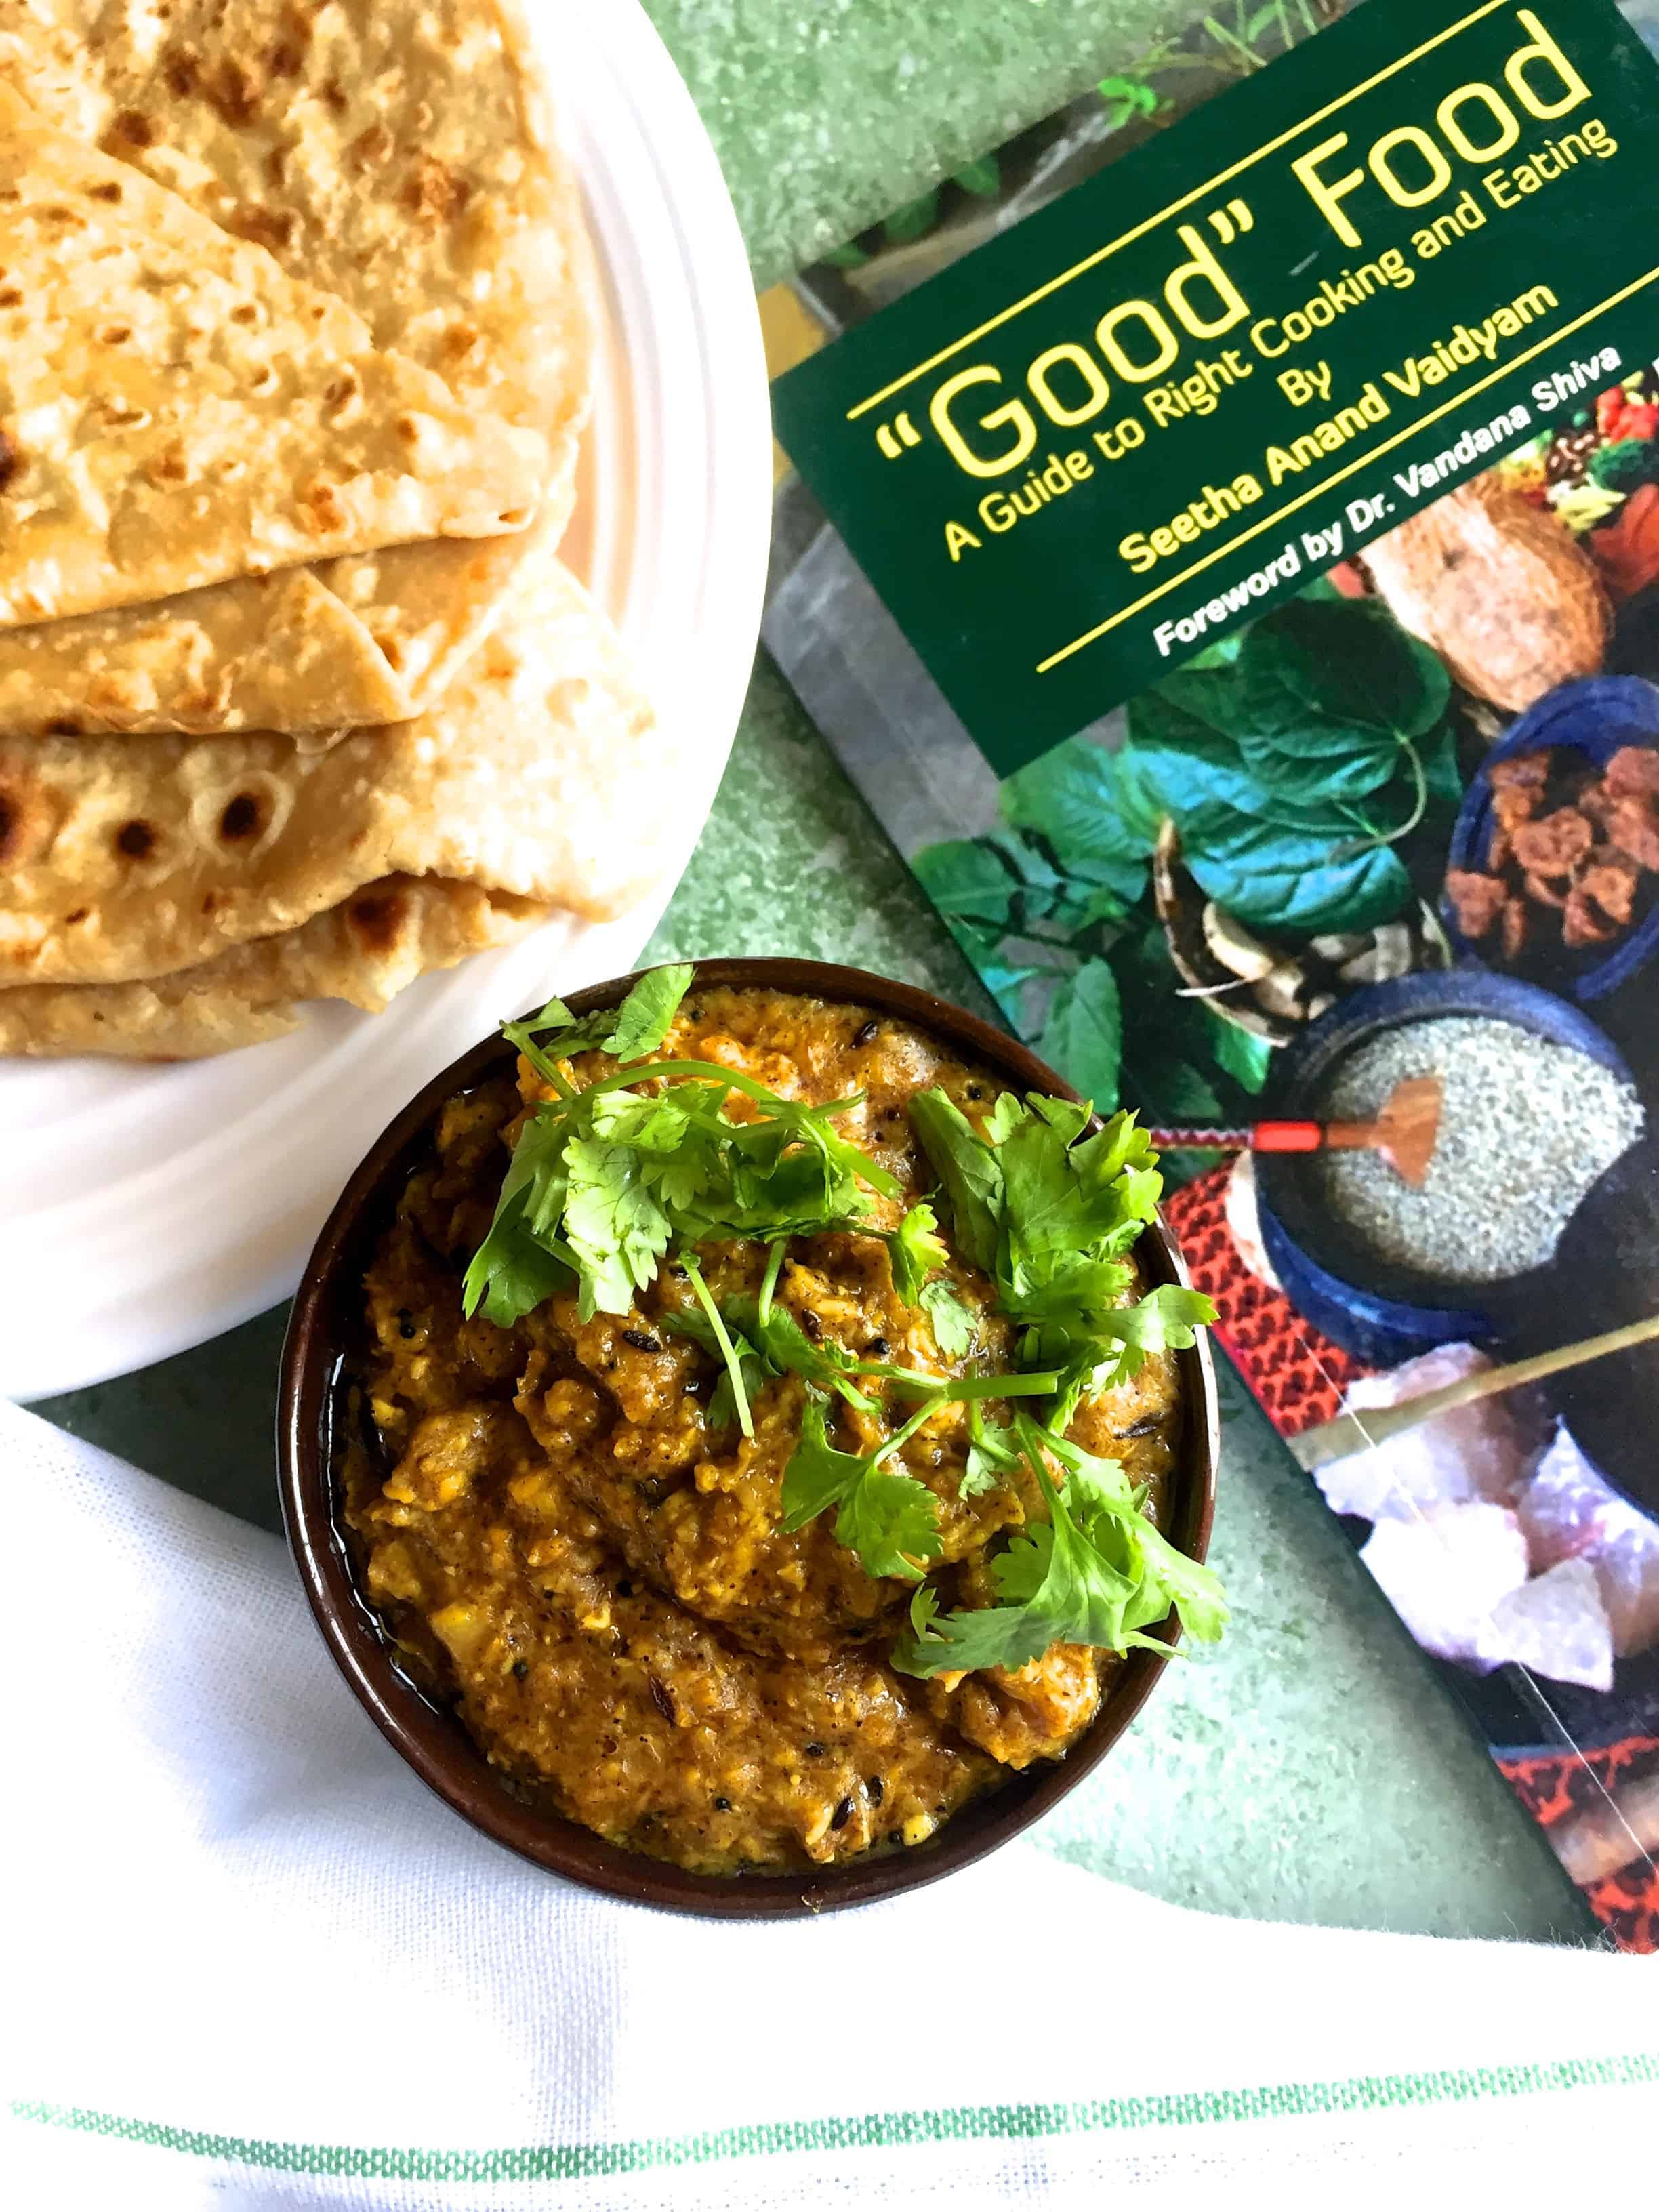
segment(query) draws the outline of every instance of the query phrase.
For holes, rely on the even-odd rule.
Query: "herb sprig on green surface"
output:
[[[873,1575],[917,1582],[909,1632],[893,1662],[915,1675],[1028,1663],[1058,1641],[1127,1650],[1175,1606],[1194,1636],[1215,1637],[1226,1613],[1217,1579],[1167,1543],[1117,1462],[1088,1455],[1065,1436],[1080,1404],[1133,1376],[1152,1352],[1186,1346],[1214,1312],[1204,1297],[1173,1285],[1133,1300],[1131,1250],[1154,1212],[1162,1184],[1146,1133],[1123,1113],[1091,1134],[1086,1104],[1004,1093],[980,1132],[941,1088],[920,1093],[909,1109],[962,1257],[991,1279],[998,1309],[1018,1326],[1016,1371],[945,1375],[858,1356],[828,1335],[811,1339],[777,1294],[789,1238],[836,1229],[884,1237],[896,1296],[927,1316],[942,1359],[972,1367],[979,1324],[956,1284],[933,1204],[916,1203],[891,1232],[869,1225],[872,1192],[897,1198],[898,1181],[834,1127],[857,1097],[813,1107],[783,1098],[745,1074],[702,1060],[656,1060],[693,976],[687,966],[650,971],[617,1010],[576,1018],[559,1000],[504,1030],[551,1091],[525,1118],[489,1231],[465,1274],[464,1310],[508,1327],[556,1291],[575,1290],[581,1316],[627,1313],[672,1253],[696,1300],[661,1323],[708,1349],[725,1370],[706,1418],[752,1438],[758,1395],[787,1374],[806,1386],[801,1430],[781,1480],[781,1529],[791,1534],[833,1509],[835,1537]],[[990,1564],[1000,1604],[943,1613],[926,1572],[942,1551],[939,1497],[899,1457],[938,1410],[956,1403],[969,1408],[969,1446],[957,1492],[965,1499],[1014,1481],[1030,1486],[1048,1517],[1028,1521]],[[699,1244],[742,1240],[769,1246],[758,1294],[717,1301],[696,1255]],[[880,1390],[912,1402],[890,1431],[865,1452],[832,1443],[827,1418],[836,1399],[866,1425],[888,1420]],[[593,1049],[622,1060],[617,1071],[580,1089],[567,1070],[574,1055]],[[733,1121],[724,1109],[735,1091],[751,1117]],[[997,1401],[1011,1407],[1009,1422],[986,1418]]]

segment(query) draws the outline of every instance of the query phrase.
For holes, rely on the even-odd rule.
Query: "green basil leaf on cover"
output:
[[[1264,1088],[1273,1061],[1273,1048],[1265,1038],[1226,1019],[1211,1009],[1207,1018],[1213,1024],[1213,1055],[1218,1065],[1246,1091],[1255,1096]]]
[[[1081,738],[1073,738],[1015,773],[1002,786],[1002,811],[1009,826],[1039,834],[1048,842],[1067,877],[1109,889],[1131,905],[1146,888],[1147,846],[1143,830],[1125,813],[1121,758]]]
[[[1271,654],[1286,688],[1331,722],[1424,736],[1443,719],[1451,696],[1450,678],[1440,657],[1404,629],[1383,605],[1375,600],[1319,602],[1297,599],[1278,610],[1252,630],[1246,653]]]
[[[1114,1110],[1119,1102],[1123,1040],[1123,1029],[1120,991],[1113,969],[1103,958],[1092,958],[1061,984],[1054,999],[1038,1042],[1038,1050],[1104,1111]]]
[[[946,842],[922,848],[914,856],[912,866],[932,901],[947,918],[956,917],[1003,927],[1009,923],[1020,883],[1004,859],[983,840]]]
[[[1409,875],[1392,847],[1374,847],[1337,859],[1340,846],[1319,844],[1263,826],[1253,836],[1239,839],[1221,857],[1201,852],[1184,854],[1188,867],[1206,893],[1247,924],[1305,934],[1363,930],[1398,917],[1413,896]]]

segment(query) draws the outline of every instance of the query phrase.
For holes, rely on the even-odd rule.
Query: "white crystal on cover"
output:
[[[1390,1515],[1380,1519],[1359,1554],[1420,1647],[1437,1656],[1468,1663],[1483,1672],[1499,1662],[1485,1656],[1483,1642],[1498,1604],[1524,1584],[1528,1571],[1527,1541],[1516,1513],[1494,1503],[1467,1501],[1429,1506],[1405,1518]]]
[[[1630,1656],[1659,1644],[1659,1524],[1613,1489],[1562,1426],[1516,1501],[1534,1572],[1544,1572],[1569,1559],[1584,1559],[1594,1570],[1609,1621],[1615,1656]]]
[[[1512,1502],[1524,1479],[1534,1443],[1523,1414],[1509,1397],[1493,1397],[1442,1413],[1382,1443],[1318,1468],[1315,1478],[1332,1510],[1376,1521],[1412,1516],[1419,1509],[1479,1501],[1504,1506]],[[1344,1409],[1362,1417],[1367,1408],[1392,1407],[1453,1384],[1492,1366],[1486,1355],[1466,1342],[1437,1348],[1392,1370],[1357,1379],[1345,1395]]]
[[[1613,1687],[1614,1656],[1612,1629],[1595,1568],[1584,1558],[1567,1559],[1498,1601],[1480,1642],[1480,1659],[1490,1668],[1512,1660],[1551,1680],[1607,1692]]]

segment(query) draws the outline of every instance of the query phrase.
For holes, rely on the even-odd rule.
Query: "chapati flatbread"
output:
[[[541,71],[516,5],[483,0],[0,0],[0,71],[60,126],[152,176],[222,228],[265,247],[289,274],[333,293],[364,319],[377,342],[433,370],[463,403],[535,431],[546,443],[541,479],[556,495],[569,482],[589,399],[588,256],[577,192],[555,143]]]
[[[0,71],[52,122],[155,177],[217,223],[264,246],[293,275],[326,285],[361,314],[378,337],[433,368],[458,398],[502,416],[541,439],[542,520],[557,535],[568,520],[591,385],[590,258],[575,185],[550,133],[540,72],[516,10],[479,0],[422,8],[398,0],[296,10],[289,0],[171,0],[163,17],[149,0],[0,0]],[[164,602],[132,618],[112,612],[98,635],[83,697],[68,659],[50,712],[36,715],[0,681],[0,735],[38,733],[56,720],[86,729],[319,731],[412,715],[431,702],[489,628],[519,557],[515,541],[440,542],[331,563],[327,580],[379,643],[391,671],[325,611],[307,652],[307,682],[292,693],[227,695],[222,720],[200,718],[195,676],[172,689],[157,667],[194,668],[204,618],[194,605]],[[239,637],[257,635],[258,609],[237,609],[233,584],[216,613]],[[437,192],[434,160],[451,183]]]
[[[492,623],[533,532],[485,540],[439,540],[215,586],[151,604],[0,631],[0,737],[273,731],[295,733],[306,750],[335,743],[353,727],[409,720],[438,698]]]
[[[164,975],[212,957],[228,944],[292,928],[372,879],[394,872],[442,875],[605,919],[625,910],[670,867],[700,793],[695,754],[657,728],[610,626],[552,553],[538,549],[498,626],[435,708],[394,728],[358,731],[329,750],[307,754],[272,733],[201,739],[46,738],[0,742],[0,980],[9,982],[120,981]]]
[[[103,985],[43,985],[0,991],[0,1055],[61,1057],[94,1054],[152,1060],[205,1057],[278,1037],[297,1027],[302,1002],[333,998],[376,1013],[417,976],[517,940],[545,920],[546,908],[534,902],[443,879],[392,877],[372,884],[291,931],[234,946],[207,963],[156,981]]]
[[[362,622],[311,570],[293,568],[261,580],[241,579],[161,602],[0,631],[0,735],[70,735],[172,730],[203,732],[243,728],[308,728],[405,719],[412,710],[404,687]]]
[[[374,347],[365,324],[337,298],[283,276],[266,254],[217,229],[172,193],[37,118],[11,88],[0,85],[0,625],[47,620],[137,602],[287,565],[434,537],[484,537],[521,528],[532,515],[540,488],[505,425],[459,406],[430,371]]]

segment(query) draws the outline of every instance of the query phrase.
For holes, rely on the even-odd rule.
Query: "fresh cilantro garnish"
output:
[[[1210,1301],[1181,1286],[1164,1285],[1137,1304],[1125,1302],[1133,1275],[1128,1255],[1155,1212],[1162,1187],[1147,1134],[1127,1112],[1116,1115],[1091,1137],[1086,1133],[1092,1110],[1085,1104],[1033,1096],[1024,1102],[1006,1092],[998,1100],[981,1138],[942,1091],[934,1089],[912,1102],[912,1118],[949,1198],[960,1244],[964,1207],[972,1240],[991,1253],[1000,1310],[1025,1328],[1024,1362],[1067,1370],[1053,1425],[1062,1432],[1081,1400],[1134,1376],[1151,1352],[1191,1345],[1194,1328],[1215,1318]]]
[[[760,1357],[752,1344],[743,1339],[740,1354],[694,1259],[688,1254],[682,1255],[680,1264],[699,1302],[714,1346],[726,1369],[722,1388],[729,1393],[731,1408],[743,1435],[752,1439],[754,1434],[745,1365],[758,1363]]]
[[[577,1018],[559,998],[551,998],[538,1013],[502,1025],[502,1034],[556,1090],[570,1089],[538,1041],[544,1036],[554,1040],[559,1057],[568,1059],[590,1049],[600,1049],[627,1061],[641,1058],[660,1047],[696,972],[689,963],[678,963],[646,971],[617,1009],[606,1009]]]
[[[934,1088],[916,1095],[908,1106],[912,1124],[939,1177],[951,1211],[957,1246],[965,1258],[987,1275],[994,1273],[1004,1196],[1002,1170],[994,1150],[976,1134],[968,1119],[941,1089]]]
[[[718,1322],[733,1345],[757,1364],[762,1382],[791,1371],[822,1390],[838,1392],[854,1408],[873,1418],[880,1410],[874,1401],[859,1390],[852,1377],[862,1371],[851,1353],[831,1338],[812,1342],[789,1310],[773,1304],[763,1319],[757,1301],[741,1297],[730,1300],[718,1315],[707,1306],[702,1316],[683,1311],[665,1316],[665,1324],[672,1332],[690,1336],[724,1358],[729,1370],[732,1360],[719,1341],[714,1324]],[[925,1387],[932,1387],[936,1378],[918,1376],[915,1378]]]
[[[957,1360],[965,1358],[973,1347],[976,1332],[975,1316],[949,1279],[940,1279],[925,1285],[921,1295],[921,1304],[927,1314],[939,1352],[946,1359]]]
[[[895,1292],[903,1304],[913,1308],[919,1304],[921,1290],[929,1275],[945,1267],[949,1251],[937,1233],[937,1217],[932,1206],[923,1201],[909,1208],[896,1231],[886,1238]]]
[[[617,1010],[575,1022],[559,1001],[505,1030],[556,1095],[536,1104],[520,1134],[490,1233],[467,1272],[464,1307],[508,1326],[539,1303],[553,1278],[527,1255],[528,1241],[576,1273],[581,1315],[624,1312],[654,1277],[666,1251],[729,1238],[780,1239],[856,1224],[870,1209],[866,1186],[890,1198],[901,1189],[895,1177],[839,1133],[833,1122],[856,1098],[811,1106],[783,1098],[746,1074],[700,1060],[641,1060],[578,1091],[535,1039],[551,1031],[561,1057],[587,1048],[647,1053],[662,1042],[692,971],[684,968],[650,971]],[[723,1109],[733,1091],[750,1101],[755,1118],[737,1123]],[[648,1093],[631,1087],[646,1080],[667,1086]]]
[[[1018,1471],[1023,1463],[1019,1451],[1006,1440],[1009,1431],[986,1425],[981,1407],[975,1403],[969,1412],[970,1442],[963,1474],[958,1483],[958,1496],[964,1500],[1000,1487],[1009,1475]]]
[[[824,1337],[813,1343],[791,1310],[774,1304],[763,1320],[757,1307],[739,1299],[732,1309],[764,1355],[778,1370],[794,1373],[812,1384],[839,1393],[853,1407],[873,1417],[880,1409],[851,1379],[859,1366],[854,1356],[832,1338]]]
[[[641,1153],[635,1148],[593,1136],[571,1136],[562,1154],[567,1182],[564,1216],[564,1238],[575,1255],[581,1274],[581,1303],[584,1319],[595,1310],[624,1314],[631,1307],[635,1291],[653,1280],[672,1235],[672,1218],[643,1173]]]
[[[696,972],[690,963],[673,963],[647,971],[623,1000],[617,1012],[614,1026],[602,1042],[601,1048],[626,1063],[661,1048]]]
[[[1118,1462],[1092,1456],[1018,1413],[1014,1426],[1050,1517],[1021,1529],[990,1565],[1001,1605],[939,1614],[936,1592],[924,1586],[911,1602],[911,1635],[892,1652],[892,1665],[914,1677],[997,1667],[1017,1672],[1059,1642],[1117,1650],[1164,1647],[1145,1632],[1176,1607],[1188,1632],[1205,1642],[1217,1639],[1228,1614],[1219,1583],[1212,1571],[1181,1554],[1152,1525]],[[1052,1455],[1064,1468],[1063,1487],[1055,1484],[1046,1462]]]
[[[1049,1510],[1049,1521],[1029,1523],[991,1564],[1001,1604],[939,1616],[933,1591],[920,1590],[912,1607],[913,1634],[893,1662],[919,1675],[995,1665],[1018,1669],[1059,1640],[1121,1650],[1131,1648],[1176,1604],[1194,1637],[1216,1636],[1225,1612],[1216,1578],[1173,1549],[1148,1518],[1115,1462],[1091,1457],[1065,1437],[1079,1404],[1133,1377],[1153,1352],[1190,1346],[1196,1328],[1216,1318],[1209,1300],[1180,1285],[1164,1285],[1134,1301],[1130,1253],[1155,1211],[1162,1186],[1148,1138],[1131,1114],[1119,1114],[1091,1135],[1091,1109],[1085,1103],[1002,1093],[986,1118],[982,1135],[941,1089],[913,1100],[910,1115],[949,1206],[957,1242],[994,1280],[999,1309],[1020,1326],[1020,1365],[1060,1371],[1060,1384],[1042,1423],[1018,1413],[1012,1437],[975,1417],[959,1494],[967,1498],[996,1486],[1025,1462]],[[1048,1474],[1049,1458],[1066,1470],[1063,1495]]]
[[[466,1311],[481,1310],[486,1319],[506,1328],[560,1290],[570,1287],[574,1268],[537,1241],[526,1228],[522,1218],[527,1194],[520,1188],[502,1206],[484,1243],[467,1268],[463,1293]]]
[[[481,1309],[489,1321],[506,1328],[573,1280],[577,1263],[572,1252],[555,1237],[538,1235],[533,1206],[538,1192],[562,1176],[562,1166],[544,1130],[533,1123],[527,1125],[510,1161],[490,1231],[467,1268],[463,1286],[463,1308],[468,1316]],[[561,1178],[556,1217],[563,1211],[563,1190]]]
[[[884,1472],[881,1463],[896,1447],[896,1438],[876,1453],[862,1456],[837,1451],[828,1441],[823,1396],[809,1395],[799,1438],[784,1475],[782,1530],[796,1532],[833,1504],[838,1508],[834,1530],[836,1540],[856,1553],[868,1573],[916,1580],[923,1574],[923,1562],[939,1554],[938,1503],[927,1486],[913,1477]]]
[[[904,1304],[927,1311],[941,1354],[951,1360],[964,1358],[972,1347],[975,1331],[973,1315],[951,1282],[935,1279],[948,1264],[949,1251],[937,1232],[937,1218],[933,1206],[923,1201],[908,1210],[897,1230],[886,1237],[895,1292]]]
[[[782,1485],[783,1529],[787,1534],[805,1526],[833,1503],[840,1505],[835,1528],[836,1539],[857,1552],[868,1573],[914,1578],[920,1571],[908,1561],[938,1555],[938,1502],[927,1486],[913,1477],[889,1475],[884,1468],[938,1408],[949,1402],[969,1402],[989,1397],[1048,1395],[1058,1382],[1055,1375],[984,1376],[936,1380],[895,1369],[923,1394],[923,1403],[879,1447],[864,1455],[839,1453],[828,1444],[822,1393],[810,1396],[799,1442],[786,1469]],[[923,1551],[913,1541],[924,1517],[933,1540]]]
[[[1073,1102],[1001,1094],[977,1127],[941,1088],[915,1097],[910,1115],[949,1211],[956,1251],[992,1280],[996,1306],[1018,1328],[1018,1372],[951,1377],[859,1358],[829,1335],[811,1336],[776,1295],[790,1238],[832,1230],[883,1236],[898,1298],[927,1315],[942,1359],[959,1364],[974,1352],[977,1316],[947,1272],[951,1258],[931,1204],[913,1205],[893,1231],[866,1227],[873,1193],[896,1199],[902,1185],[834,1126],[857,1097],[811,1106],[784,1098],[746,1074],[701,1060],[656,1060],[694,971],[685,966],[650,971],[616,1010],[577,1019],[558,1000],[505,1030],[550,1091],[526,1115],[489,1231],[466,1272],[463,1306],[506,1327],[574,1283],[581,1315],[628,1312],[672,1251],[697,1303],[663,1321],[705,1346],[723,1368],[707,1419],[752,1437],[758,1393],[787,1373],[808,1387],[800,1435],[782,1479],[782,1528],[794,1532],[834,1506],[836,1535],[873,1575],[919,1581],[942,1548],[938,1498],[927,1484],[891,1463],[941,1405],[968,1406],[970,1443],[957,1487],[964,1500],[1015,1480],[1043,1507],[990,1563],[999,1604],[941,1613],[934,1590],[920,1588],[896,1664],[915,1675],[1030,1662],[1058,1641],[1127,1650],[1175,1606],[1194,1637],[1218,1635],[1226,1612],[1215,1577],[1177,1552],[1158,1531],[1116,1462],[1091,1457],[1065,1436],[1080,1403],[1132,1377],[1152,1353],[1188,1346],[1214,1312],[1204,1297],[1173,1285],[1134,1300],[1132,1249],[1155,1212],[1161,1185],[1146,1134],[1125,1114],[1091,1133],[1091,1109]],[[764,1241],[769,1248],[758,1295],[716,1301],[696,1255],[702,1243]],[[869,1421],[883,1417],[880,1390],[915,1401],[908,1414],[869,1453],[842,1452],[830,1443],[825,1413],[833,1393]],[[574,1056],[595,1049],[626,1063],[580,1091],[564,1070]],[[996,1401],[1041,1401],[1005,1426],[983,1414]],[[741,1121],[725,1110],[734,1092],[748,1103]]]

